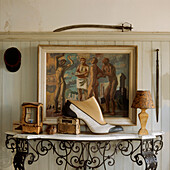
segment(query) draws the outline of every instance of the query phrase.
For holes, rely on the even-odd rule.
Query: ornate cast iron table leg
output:
[[[155,139],[148,139],[142,140],[144,139],[130,140],[124,140],[119,142],[117,146],[118,148],[124,156],[130,156],[130,157],[132,161],[137,163],[137,165],[142,166],[145,162],[145,170],[156,170],[157,168],[158,163],[156,155],[158,154],[158,150],[159,151],[162,149],[163,145],[162,136],[157,136],[157,138]],[[137,146],[135,148],[134,145],[134,141],[138,142]]]
[[[19,169],[20,170],[25,170],[24,165],[25,159],[27,155],[27,153],[17,152],[14,157],[13,165],[14,165],[15,170]]]
[[[25,170],[24,165],[25,160],[28,154],[28,141],[24,139],[23,140],[21,139],[16,139],[9,135],[7,135],[6,138],[6,146],[7,148],[12,150],[12,152],[16,151],[13,162],[13,167],[14,165],[15,170],[19,169],[20,170]]]

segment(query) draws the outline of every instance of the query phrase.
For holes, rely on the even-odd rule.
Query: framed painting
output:
[[[95,96],[101,107],[104,118],[108,123],[118,125],[136,125],[136,110],[131,108],[131,105],[135,96],[137,85],[137,46],[79,46],[57,45],[39,45],[38,62],[38,101],[44,104],[44,113],[46,121],[56,121],[57,117],[62,115],[61,111],[66,99],[83,101],[93,96]]]

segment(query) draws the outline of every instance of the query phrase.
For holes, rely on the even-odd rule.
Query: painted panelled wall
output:
[[[12,130],[12,125],[13,121],[19,120],[21,113],[21,104],[26,101],[37,101],[37,59],[38,53],[37,48],[39,44],[58,45],[138,45],[138,77],[137,79],[138,89],[150,90],[155,102],[156,90],[156,49],[160,49],[160,114],[158,124],[156,121],[155,109],[151,110],[148,109],[149,117],[147,128],[150,131],[165,131],[164,140],[164,145],[163,149],[158,156],[159,163],[158,164],[158,170],[170,170],[170,126],[170,71],[170,33],[133,33],[97,32],[87,33],[89,32],[77,33],[66,33],[0,33],[0,140],[0,169],[5,170],[9,170],[13,169],[11,165],[13,154],[6,150],[4,143],[5,143],[5,131]],[[22,57],[21,67],[19,71],[15,73],[11,73],[7,71],[4,63],[3,56],[6,49],[13,46],[16,47],[21,51]],[[29,165],[26,163],[26,169],[42,169],[49,170],[64,169],[61,167],[57,167],[52,151],[48,156],[40,157],[39,161]],[[144,166],[140,167],[131,161],[129,157],[124,157],[118,153],[115,157],[115,167],[106,169],[123,170],[144,170]],[[133,127],[124,127],[125,131],[133,131],[137,133],[140,126],[138,120],[138,125]]]

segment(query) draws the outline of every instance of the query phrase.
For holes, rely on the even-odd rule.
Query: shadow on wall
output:
[[[162,96],[164,100],[170,100],[170,74],[167,73],[163,75],[162,78]]]
[[[2,168],[7,168],[11,166],[12,164],[12,157],[10,151],[8,151],[4,145],[3,147],[1,143],[0,145],[0,170],[1,170],[1,168],[4,169]]]
[[[0,72],[4,67],[4,50],[0,50]]]
[[[10,167],[12,164],[12,159],[11,152],[7,150],[6,146],[5,148],[5,143],[2,133],[0,133],[0,170],[2,170],[2,169]],[[0,95],[1,93],[2,87],[2,83],[3,77],[2,79],[3,74],[2,76],[3,73],[2,73],[5,68],[4,57],[4,51],[6,50],[0,50],[0,77],[1,81],[0,84],[1,82],[0,87]],[[0,132],[2,132],[2,126],[0,126]],[[0,101],[2,101],[2,95],[0,97]],[[0,109],[2,106],[2,102],[0,104]],[[0,125],[2,124],[2,120],[0,120]],[[0,112],[0,117],[2,113],[3,112]]]

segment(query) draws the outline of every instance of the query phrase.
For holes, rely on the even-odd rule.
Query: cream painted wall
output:
[[[12,130],[12,125],[13,121],[19,120],[21,113],[21,104],[26,101],[37,101],[37,48],[38,44],[73,45],[138,45],[138,78],[137,83],[138,89],[150,90],[153,98],[155,101],[155,94],[156,90],[155,83],[155,60],[156,56],[155,49],[160,49],[160,110],[159,123],[156,122],[155,113],[155,109],[148,109],[149,117],[147,125],[148,132],[157,131],[164,131],[165,133],[163,138],[164,144],[163,150],[157,154],[158,162],[158,170],[170,170],[170,92],[170,33],[124,33],[102,32],[95,32],[91,33],[87,32],[77,33],[72,33],[0,33],[0,101],[0,170],[9,170],[13,169],[11,164],[13,156],[5,147],[5,131]],[[14,74],[7,71],[4,63],[3,56],[5,50],[12,46],[18,47],[22,54],[22,64],[20,70]],[[63,169],[55,163],[56,156],[51,151],[48,156],[40,157],[39,160],[31,165],[28,165],[27,161],[25,162],[26,170],[34,170],[38,169],[53,170],[58,170]],[[138,167],[136,163],[131,162],[130,157],[123,157],[119,152],[115,157],[115,165],[112,167],[107,166],[107,170],[127,170],[127,166],[129,170],[144,170],[145,166]],[[124,127],[124,132],[131,131],[137,133],[140,126],[139,120],[136,126]],[[102,168],[96,170],[103,170],[103,166]]]
[[[170,0],[104,0],[41,0],[0,0],[0,31],[6,32],[19,31],[52,31],[57,28],[68,25],[77,24],[103,24],[118,25],[122,23],[127,22],[131,23],[134,27],[134,31],[170,31],[170,21],[169,23],[170,12],[169,8],[170,4]]]

